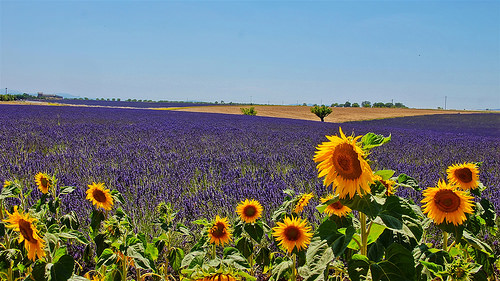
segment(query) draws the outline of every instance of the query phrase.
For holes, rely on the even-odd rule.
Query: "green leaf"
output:
[[[63,215],[60,220],[61,223],[69,229],[78,230],[80,226],[76,213],[73,211],[72,211],[67,214]]]
[[[326,220],[320,224],[320,225],[317,229],[314,235],[326,241],[326,242],[332,249],[335,255],[338,256],[342,255],[342,254],[348,246],[351,241],[355,231],[353,227],[349,226],[348,228],[338,230],[335,222],[331,220]]]
[[[385,137],[381,135],[375,134],[370,132],[366,134],[361,138],[362,146],[364,150],[369,150],[375,147],[381,146],[382,145],[390,141],[391,140],[391,136]]]
[[[435,274],[437,274],[442,271],[443,271],[443,266],[432,262],[429,262],[421,260],[419,261],[426,269]]]
[[[258,223],[248,224],[247,222],[244,227],[245,231],[249,234],[250,237],[259,243],[260,243],[264,234],[264,230],[262,225]]]
[[[168,259],[170,264],[175,272],[177,272],[180,270],[182,263],[182,261],[185,255],[183,250],[180,248],[174,248],[169,252],[168,257]]]
[[[358,254],[354,254],[351,258],[348,263],[348,268],[349,278],[353,281],[364,281],[368,279],[368,273],[370,265],[370,262],[366,256]]]
[[[69,239],[74,239],[80,243],[83,244],[88,244],[89,242],[83,233],[73,230],[72,231],[62,232],[59,233],[59,237]]]
[[[230,255],[229,255],[223,260],[229,267],[233,267],[239,270],[245,270],[250,269],[250,266],[246,258],[244,257],[239,253],[234,253]]]
[[[398,176],[397,181],[399,185],[405,187],[413,189],[416,191],[421,191],[421,187],[420,189],[418,182],[415,179],[410,176],[407,175],[403,173]]]
[[[274,267],[273,265],[272,277],[273,275],[273,280],[278,280],[281,278],[285,278],[291,274],[293,263],[292,261],[287,259],[283,260],[284,259],[278,259],[279,264],[278,262]]]
[[[205,252],[201,251],[193,251],[189,253],[185,255],[185,256],[181,263],[181,268],[192,268],[198,265],[199,266],[201,266],[203,263],[204,255],[205,257]]]
[[[468,244],[477,249],[483,252],[488,254],[492,254],[493,252],[490,246],[481,240],[476,237],[470,232],[468,230],[464,230],[463,235],[463,240],[465,240]]]
[[[330,263],[335,257],[332,250],[329,246],[326,241],[315,235],[312,239],[310,244],[307,249],[306,254],[306,262],[304,266],[299,269],[300,276],[304,278],[304,280],[309,281],[316,281],[325,280],[328,273],[328,267]]]
[[[3,187],[1,192],[0,195],[0,200],[3,200],[7,198],[12,198],[19,197],[17,196],[21,193],[21,189],[16,184],[12,183],[10,185]]]
[[[386,226],[375,223],[372,223],[370,227],[370,232],[368,233],[367,240],[367,245],[368,245],[376,241],[386,228]]]
[[[76,191],[76,187],[72,186],[64,186],[60,188],[60,195],[64,195],[72,193],[75,189]]]
[[[15,264],[19,262],[21,259],[21,252],[17,249],[8,249],[0,251],[0,269],[8,269],[11,265],[11,263]]]
[[[153,261],[155,261],[157,260],[159,255],[159,251],[155,244],[149,243],[148,243],[145,250],[145,254],[149,256]]]
[[[146,269],[146,270],[151,269],[152,269],[151,265],[149,261],[144,255],[144,248],[142,242],[138,239],[136,240],[140,241],[127,248],[126,255],[134,259],[134,263],[137,268]]]
[[[414,280],[415,271],[414,264],[414,258],[411,252],[403,246],[396,243],[392,243],[386,250],[385,260],[371,265],[370,267],[372,275],[374,281],[381,280]]]
[[[58,248],[54,254],[53,259],[54,262],[56,262],[63,256],[67,254],[67,252],[66,248]]]
[[[117,257],[111,249],[107,248],[103,250],[103,251],[99,257],[96,265],[97,267],[101,267],[103,265],[109,266],[117,262]]]
[[[90,225],[94,233],[98,232],[101,225],[101,222],[104,221],[105,217],[103,212],[98,210],[93,210],[91,216],[91,220]]]
[[[263,267],[269,266],[271,261],[270,256],[270,252],[269,248],[265,247],[263,247],[257,252],[256,259],[255,258],[256,263],[262,266]]]
[[[371,194],[367,194],[361,197],[357,194],[352,198],[340,199],[340,202],[344,205],[352,209],[352,210],[356,210],[366,214],[369,218],[375,218],[379,213],[386,199],[381,197],[373,196]]]
[[[46,276],[47,266],[50,270],[50,268],[52,265],[53,264],[48,264],[45,262],[38,262],[34,265],[31,276],[33,277],[35,281],[43,281],[47,280]]]
[[[395,171],[391,170],[378,170],[373,174],[381,176],[383,180],[388,180],[394,175]]]
[[[75,263],[74,258],[69,255],[64,255],[60,257],[58,261],[54,263],[50,270],[51,280],[58,281],[65,281],[69,279],[73,274]]]
[[[247,258],[253,253],[253,247],[252,243],[249,239],[245,237],[242,237],[237,240],[236,241],[236,247],[246,259]]]
[[[485,221],[487,226],[492,227],[496,226],[495,225],[496,218],[496,214],[494,206],[489,200],[485,198],[481,198],[480,202],[479,203],[482,207],[483,211],[481,214],[481,219],[482,217]]]

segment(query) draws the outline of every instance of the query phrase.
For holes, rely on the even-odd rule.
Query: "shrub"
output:
[[[321,120],[323,122],[324,122],[324,118],[329,115],[332,111],[332,109],[324,105],[320,106],[315,105],[315,106],[311,108],[311,112],[318,116]]]
[[[251,108],[240,108],[243,114],[246,115],[250,115],[254,116],[257,115],[257,112],[254,107],[249,107]]]

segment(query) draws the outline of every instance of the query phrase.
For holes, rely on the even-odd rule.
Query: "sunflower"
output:
[[[84,278],[86,278],[93,281],[100,281],[104,280],[104,278],[100,278],[99,275],[99,273],[96,274],[92,277],[90,277],[90,273],[86,273],[84,276]]]
[[[311,238],[313,234],[311,226],[307,226],[307,221],[300,218],[293,218],[285,217],[284,222],[277,222],[277,226],[273,228],[273,235],[282,247],[289,253],[291,253],[295,247],[300,251],[303,247],[305,249],[310,242],[310,238]]]
[[[328,186],[333,183],[333,188],[334,194],[344,198],[348,195],[350,199],[357,193],[361,196],[366,193],[370,193],[370,184],[375,180],[372,170],[367,162],[363,157],[365,156],[363,151],[356,143],[361,136],[355,137],[351,136],[347,137],[343,133],[341,127],[339,130],[341,137],[335,136],[326,136],[329,142],[324,142],[316,147],[317,150],[314,157],[314,161],[319,163],[317,167],[319,173],[318,177],[324,177],[324,185]]]
[[[52,186],[52,181],[50,177],[47,174],[39,172],[39,173],[35,175],[35,181],[38,187],[44,194],[48,193],[49,188]]]
[[[383,178],[379,175],[375,175],[375,179],[385,186],[386,188],[386,195],[389,196],[393,195],[395,191],[394,185],[395,187],[396,183],[396,182],[392,180],[383,180]]]
[[[111,210],[111,209],[113,205],[113,199],[110,193],[110,190],[104,188],[104,183],[96,183],[94,181],[92,185],[88,185],[89,189],[85,192],[87,193],[86,199],[90,200],[97,208],[102,208],[106,210]]]
[[[261,205],[258,201],[252,199],[252,200],[245,199],[245,201],[243,201],[237,206],[236,211],[239,215],[242,220],[247,223],[252,223],[256,221],[259,217],[261,217],[263,209]]]
[[[210,240],[210,243],[214,243],[217,245],[221,244],[222,246],[226,243],[228,243],[231,239],[231,230],[229,229],[229,225],[227,217],[225,218],[220,218],[217,214],[215,221],[212,226],[208,231],[208,236]]]
[[[443,223],[444,221],[458,225],[462,224],[466,219],[465,213],[473,214],[472,201],[473,197],[468,195],[465,191],[457,191],[452,185],[448,184],[441,180],[440,180],[437,187],[429,187],[423,192],[424,198],[421,202],[426,204],[422,206],[423,212],[437,224]]]
[[[3,188],[5,188],[13,184],[11,181],[6,181],[8,180],[4,181]]]
[[[325,208],[324,213],[328,214],[330,216],[335,215],[341,217],[345,216],[352,211],[351,210],[350,208],[344,205],[339,201],[330,204]],[[322,203],[325,203],[334,198],[335,197],[331,194],[330,194],[326,196],[328,197],[322,198],[320,199]]]
[[[447,168],[447,173],[448,181],[452,184],[457,185],[460,189],[465,190],[469,190],[478,187],[479,181],[479,170],[475,164],[471,163],[466,163],[462,164],[455,164]]]
[[[294,212],[298,214],[299,213],[305,208],[312,197],[313,199],[314,195],[312,193],[308,193],[306,194],[302,194],[296,205],[294,209]]]
[[[18,211],[18,206],[14,206],[14,212],[11,214],[7,212],[8,218],[3,221],[10,224],[5,226],[11,228],[15,231],[20,232],[18,243],[22,243],[24,240],[24,246],[28,253],[28,258],[33,261],[35,261],[36,257],[41,258],[45,256],[44,247],[44,240],[40,237],[36,228],[33,223],[37,220],[28,214],[24,214]]]

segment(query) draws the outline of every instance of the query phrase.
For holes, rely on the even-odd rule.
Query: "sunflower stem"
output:
[[[361,254],[365,256],[367,256],[367,238],[368,234],[366,226],[366,216],[364,213],[360,212],[360,216],[361,230],[360,228],[361,236]]]
[[[448,252],[448,234],[447,232],[443,232],[443,250],[446,252]]]
[[[212,259],[215,259],[216,255],[216,245],[214,244],[212,244]]]
[[[292,256],[292,263],[293,261],[292,272],[291,281],[296,281],[297,274],[296,269],[296,256],[295,252]]]

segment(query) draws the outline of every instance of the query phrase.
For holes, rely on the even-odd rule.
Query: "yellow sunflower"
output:
[[[308,193],[306,194],[302,194],[295,207],[293,211],[298,214],[298,213],[302,212],[302,211],[307,205],[310,200],[310,199],[314,197],[313,193]]]
[[[256,221],[257,219],[261,217],[263,209],[261,205],[258,201],[252,199],[252,200],[245,199],[245,201],[243,201],[237,206],[236,211],[239,215],[242,220],[247,223],[252,223]]]
[[[295,247],[299,251],[303,248],[305,249],[310,242],[310,238],[311,238],[313,234],[311,226],[307,226],[307,220],[299,218],[293,218],[285,217],[284,222],[277,222],[277,226],[273,228],[273,236],[275,236],[277,241],[279,241],[279,245],[283,247],[288,253],[292,252]]]
[[[88,185],[89,189],[85,192],[87,193],[86,199],[87,199],[93,203],[98,208],[102,208],[106,210],[111,210],[113,205],[113,199],[110,193],[110,190],[104,188],[104,183],[96,183],[94,181],[92,185]]]
[[[93,281],[101,281],[105,279],[100,277],[99,278],[99,273],[95,274],[92,278],[90,275],[90,273],[86,273],[84,276],[84,278],[86,278]]]
[[[39,173],[35,175],[35,181],[38,187],[44,194],[48,193],[49,189],[52,185],[52,181],[50,177],[47,174],[39,172]]]
[[[227,217],[225,218],[220,218],[217,214],[215,221],[212,226],[209,230],[208,232],[208,236],[210,240],[210,243],[214,243],[217,245],[221,244],[222,246],[226,243],[228,243],[231,239],[231,230],[229,229],[229,225]]]
[[[339,201],[330,204],[325,208],[324,213],[328,214],[329,216],[334,215],[341,217],[345,216],[352,211],[351,210],[350,208],[344,205]],[[322,203],[325,203],[330,200],[334,198],[334,195],[330,194],[326,196],[328,197],[322,198],[320,199]]]
[[[462,224],[466,219],[465,213],[473,214],[472,196],[467,195],[466,191],[458,191],[451,185],[441,180],[440,180],[437,187],[428,187],[423,193],[424,198],[421,202],[426,204],[422,206],[423,212],[437,224],[440,224],[444,222],[451,223],[458,225]]]
[[[396,183],[396,182],[392,180],[383,180],[383,178],[379,175],[375,175],[375,179],[381,183],[386,187],[386,195],[389,196],[393,195],[395,191],[394,185],[395,187]]]
[[[465,190],[469,190],[478,187],[479,181],[479,170],[475,164],[471,163],[466,163],[462,164],[455,164],[447,168],[447,173],[448,181],[452,184],[457,185],[460,189]]]
[[[8,180],[4,181],[3,188],[5,188],[13,184],[12,183],[11,181],[6,181]]]
[[[15,231],[20,232],[18,243],[22,243],[24,240],[24,246],[28,253],[28,258],[33,261],[35,261],[36,257],[41,258],[45,256],[44,247],[44,240],[40,237],[36,228],[33,223],[37,220],[28,214],[24,214],[18,211],[18,206],[14,206],[14,212],[11,214],[7,212],[8,218],[3,221],[10,224],[5,227],[11,228]]]
[[[341,127],[339,130],[341,137],[335,136],[326,136],[329,141],[321,144],[316,147],[317,150],[314,157],[314,161],[319,163],[317,167],[319,173],[318,177],[324,177],[324,185],[328,186],[333,183],[333,188],[334,194],[344,198],[348,195],[350,199],[357,193],[361,196],[366,193],[370,193],[370,185],[375,179],[372,170],[367,162],[363,157],[365,156],[363,151],[356,143],[361,136],[355,137],[351,136],[347,137],[343,133]]]

